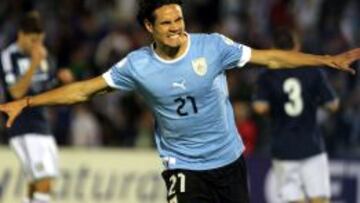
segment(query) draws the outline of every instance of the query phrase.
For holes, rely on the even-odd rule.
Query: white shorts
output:
[[[297,161],[292,161],[274,160],[273,164],[277,185],[277,189],[281,200],[285,202],[289,202],[299,200],[303,200],[306,198],[325,197],[330,198],[330,179],[329,166],[328,159],[326,153],[322,153],[308,158]]]
[[[30,181],[38,180],[44,178],[53,178],[57,176],[59,172],[58,165],[58,151],[56,143],[52,136],[31,134],[25,134],[27,135],[14,137],[10,139],[10,145],[20,160],[26,176]]]

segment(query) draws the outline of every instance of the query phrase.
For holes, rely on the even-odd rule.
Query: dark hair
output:
[[[19,31],[21,31],[25,33],[43,33],[44,31],[44,29],[41,18],[39,13],[35,11],[34,11],[26,13],[22,18],[21,18],[19,27]]]
[[[294,48],[295,47],[295,43],[294,34],[292,30],[287,28],[281,27],[273,30],[272,35],[273,46],[276,48],[285,50],[289,50]]]
[[[183,1],[181,0],[138,0],[138,10],[137,19],[138,23],[144,26],[144,20],[146,19],[150,21],[152,23],[154,23],[155,19],[155,17],[153,14],[153,13],[156,9],[161,7],[165,5],[172,4],[177,4],[181,6],[183,3]]]

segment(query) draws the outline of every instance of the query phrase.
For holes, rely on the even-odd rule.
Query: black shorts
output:
[[[167,199],[169,203],[250,203],[249,197],[246,167],[244,158],[241,156],[239,159],[228,165],[216,169],[199,171],[187,170],[181,169],[167,170],[162,173],[162,176],[165,181],[167,190]]]

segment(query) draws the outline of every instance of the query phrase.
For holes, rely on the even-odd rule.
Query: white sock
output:
[[[30,199],[28,198],[24,198],[22,202],[23,203],[30,203]]]
[[[31,203],[50,203],[51,198],[49,194],[45,193],[35,192],[33,195],[33,199],[32,197]]]

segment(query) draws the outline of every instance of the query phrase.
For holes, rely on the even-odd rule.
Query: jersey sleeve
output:
[[[252,99],[254,102],[257,101],[265,102],[269,102],[270,98],[269,86],[268,81],[266,76],[266,72],[265,72],[261,74],[260,74],[256,82],[253,95],[252,94]]]
[[[115,89],[119,89],[127,91],[131,91],[135,89],[135,84],[133,75],[131,72],[131,64],[129,61],[128,57],[126,57],[114,65],[106,72],[102,75],[105,80],[109,86],[115,88]]]
[[[230,69],[236,67],[242,67],[250,60],[251,54],[251,48],[249,47],[235,42],[229,38],[221,34],[216,33],[212,35],[216,38],[217,44],[217,50],[219,50],[220,54],[220,58],[222,66],[225,69]]]
[[[319,84],[317,85],[318,91],[316,92],[320,93],[318,95],[318,101],[320,105],[323,105],[336,99],[337,97],[337,96],[334,89],[331,86],[324,72],[323,71],[319,71],[318,74],[318,79],[316,84]]]
[[[2,104],[5,100],[4,101],[5,89],[5,85],[4,76],[3,69],[1,61],[1,56],[0,59],[0,101]],[[0,118],[1,120],[1,116]]]
[[[6,76],[7,76],[3,66],[4,60],[3,62],[4,57],[0,57],[0,92],[4,93],[5,92],[7,91],[9,85],[6,80]],[[15,78],[12,74],[7,78],[10,78],[14,80],[15,80]],[[10,77],[11,76],[13,77]]]
[[[13,72],[13,70],[11,61],[10,52],[6,50],[5,50],[1,52],[0,62],[1,68],[1,77],[4,84],[4,88],[8,89],[10,87],[15,84],[17,80],[15,75]]]
[[[5,85],[5,80],[4,82],[5,75],[3,69],[1,58],[0,56],[0,85]]]

